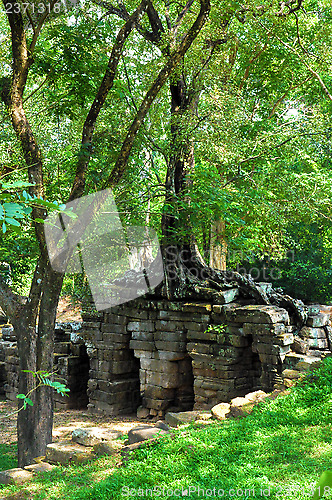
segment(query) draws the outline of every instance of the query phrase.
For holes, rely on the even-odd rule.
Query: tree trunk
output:
[[[193,144],[183,131],[183,116],[192,102],[193,97],[189,98],[186,91],[185,83],[182,77],[170,85],[171,97],[171,152],[167,170],[165,186],[165,201],[162,219],[162,250],[165,269],[166,289],[166,295],[170,298],[179,298],[184,294],[187,285],[186,278],[186,267],[190,265],[191,251],[190,253],[192,235],[188,213],[186,212],[185,205],[189,180],[187,176],[194,167],[194,149]]]
[[[225,236],[225,221],[221,218],[218,220],[211,224],[210,235],[210,256],[209,263],[210,267],[223,271],[226,271],[227,265],[227,242]]]
[[[27,374],[22,370],[30,370],[34,372],[41,370],[53,373],[53,349],[56,312],[63,279],[63,275],[55,272],[48,266],[41,284],[42,292],[39,312],[38,325],[36,319],[36,311],[31,309],[29,302],[19,310],[12,322],[17,336],[19,363],[19,393],[27,395],[38,384],[32,374]],[[52,389],[48,387],[40,387],[29,396],[33,403],[33,406],[19,412],[17,422],[18,448],[18,467],[23,467],[32,463],[34,458],[45,455],[46,447],[52,440],[53,414]],[[23,404],[20,400],[19,405]]]

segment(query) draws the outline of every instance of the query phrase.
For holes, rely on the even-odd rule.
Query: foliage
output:
[[[128,498],[127,488],[138,490],[129,497],[135,499],[141,498],[139,491],[157,487],[162,490],[186,489],[191,486],[207,490],[215,487],[227,491],[232,488],[244,490],[254,489],[256,494],[248,498],[261,498],[261,487],[270,499],[306,500],[312,493],[315,484],[323,471],[330,469],[332,449],[331,424],[332,406],[332,358],[327,358],[286,396],[259,404],[248,417],[201,426],[193,424],[182,429],[172,431],[172,435],[132,453],[130,460],[118,468],[117,457],[104,457],[85,465],[62,467],[33,480],[34,500],[55,499],[65,495],[68,500],[83,500],[94,499],[103,500]],[[17,491],[20,487],[4,487],[5,493]],[[193,492],[191,498],[196,500],[203,497]]]
[[[22,406],[20,407],[9,415],[1,415],[0,419],[6,419],[11,416],[15,415],[21,411],[28,409],[29,406],[33,406],[34,404],[30,396],[41,387],[49,387],[53,389],[62,396],[68,396],[69,388],[64,384],[58,380],[52,380],[54,373],[49,373],[46,371],[40,370],[36,372],[29,370],[24,370],[24,372],[29,373],[36,379],[36,385],[26,394],[17,394],[16,397],[18,400],[22,402]]]
[[[331,303],[332,299],[332,264],[331,229],[329,224],[320,224],[316,223],[306,224],[299,222],[293,222],[288,225],[286,234],[287,240],[285,246],[292,249],[286,252],[283,258],[268,254],[260,256],[253,254],[239,264],[237,268],[252,274],[257,281],[271,281],[275,287],[280,287],[289,295],[300,298],[306,302]]]

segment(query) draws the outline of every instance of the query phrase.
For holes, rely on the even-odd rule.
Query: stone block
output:
[[[58,463],[62,465],[66,465],[70,463],[83,463],[88,461],[92,459],[94,455],[91,449],[69,441],[63,441],[65,442],[53,443],[47,445],[46,450],[46,461],[54,464]]]
[[[173,332],[179,331],[177,330],[183,331],[184,327],[184,323],[179,321],[167,320],[157,320],[155,323],[155,329],[158,331],[175,331]]]
[[[307,327],[307,326],[302,328],[299,332],[299,336],[303,339],[310,339],[308,338],[315,339],[326,339],[326,333],[324,328],[317,328]]]
[[[170,407],[173,401],[174,400],[170,400],[162,399],[163,400],[154,399],[143,397],[142,402],[143,406],[150,409],[150,413],[152,416],[151,409],[157,410],[156,411],[155,415],[157,415],[159,410],[165,410]]]
[[[309,349],[309,347],[306,341],[301,339],[300,337],[294,337],[294,341],[292,345],[291,346],[292,350],[296,353],[303,354],[307,354]]]
[[[123,347],[124,348],[128,348],[128,345],[131,338],[131,334],[129,333],[113,333],[109,332],[103,334],[103,338],[104,340],[103,344],[103,348],[121,348],[122,345]],[[116,344],[120,344],[117,347]]]
[[[72,441],[86,447],[91,447],[98,443],[102,441],[102,435],[98,429],[92,428],[77,428],[79,429],[75,429],[72,433]]]
[[[185,321],[193,321],[197,323],[208,323],[210,319],[210,316],[206,314],[182,312],[170,311],[161,310],[159,311],[158,312],[158,317],[160,320]]]
[[[166,413],[165,420],[166,424],[170,426],[171,427],[177,427],[181,425],[185,425],[193,422],[197,420],[200,420],[204,413],[202,415],[202,412],[198,411],[189,411],[187,412],[177,412],[179,413],[170,412]],[[209,411],[210,415],[212,414]]]
[[[162,351],[181,352],[185,352],[186,350],[186,343],[184,342],[175,342],[159,341],[155,340],[155,346],[158,350]]]
[[[233,335],[234,334],[230,335],[229,336],[229,341],[232,346],[237,347],[244,347],[249,345],[249,342],[247,338],[243,336]]]
[[[145,408],[141,406],[139,406],[136,414],[138,419],[144,419],[148,418],[150,413],[149,409]]]
[[[296,380],[302,377],[304,373],[297,370],[285,369],[282,373],[283,378],[291,379],[292,380]]]
[[[217,296],[217,302],[220,304],[228,304],[234,301],[239,295],[239,289],[237,288],[234,288],[218,292]]]
[[[219,420],[224,420],[229,413],[230,411],[230,404],[228,403],[218,403],[220,404],[214,406],[211,410],[212,415]]]
[[[179,371],[179,367],[178,363],[170,361],[164,360],[159,360],[148,358],[141,358],[140,363],[141,369],[146,370],[154,371],[162,373],[169,373],[171,374],[176,373]]]
[[[127,331],[130,332],[135,332],[133,331],[142,332],[154,332],[155,330],[155,323],[150,320],[146,320],[148,321],[144,321],[138,322],[140,321],[129,322],[127,326]]]
[[[263,336],[276,336],[284,334],[286,331],[286,326],[282,323],[268,324],[248,323],[243,323],[243,331],[244,335]]]
[[[185,358],[186,354],[185,351],[181,352],[163,351],[158,351],[158,357],[160,360],[175,361],[179,361]]]
[[[326,338],[324,339],[318,339],[308,338],[307,341],[309,348],[314,348],[324,350],[324,349],[328,349],[328,342]]]
[[[153,385],[161,387],[167,389],[173,389],[178,387],[179,383],[179,377],[177,373],[171,374],[167,374],[157,373],[159,372],[146,371],[145,374],[145,383],[148,385]]]
[[[154,333],[152,332],[137,331],[133,331],[131,337],[133,340],[146,341],[153,342],[154,338]]]
[[[26,470],[19,468],[16,468],[7,470],[0,472],[0,484],[6,485],[21,484],[22,484],[32,480],[33,474],[30,472]]]
[[[119,452],[122,448],[123,447],[121,443],[113,440],[109,441],[103,441],[96,443],[93,447],[93,451],[96,456],[111,455],[113,455]]]
[[[166,430],[158,427],[146,425],[142,425],[132,429],[128,433],[128,441],[129,445],[132,444],[161,437],[169,434],[169,430]]]
[[[166,332],[156,331],[153,335],[155,341],[170,342],[185,342],[186,340],[186,334],[183,332],[177,331],[179,332]]]
[[[207,344],[198,342],[194,343],[195,342],[189,342],[187,345],[187,349],[190,354],[190,355],[195,354],[212,354],[213,350],[213,346],[211,344]]]
[[[161,387],[153,385],[146,385],[143,395],[144,397],[152,399],[166,399],[170,400],[174,399],[175,395],[175,389],[168,389]]]
[[[46,462],[40,462],[38,463],[29,465],[24,467],[24,469],[35,474],[46,472],[53,470],[55,466],[50,464]]]
[[[127,333],[126,332],[126,326],[124,325],[115,324],[103,323],[101,327],[101,331],[104,333],[123,334]],[[132,331],[130,330],[128,329],[128,331]]]
[[[314,328],[318,327],[322,327],[328,325],[330,321],[330,316],[327,314],[316,314],[318,315],[310,316],[308,318],[306,324],[309,327],[314,327]]]
[[[184,312],[188,312],[199,313],[207,314],[212,311],[212,307],[211,304],[207,304],[189,303],[183,303],[185,304],[181,304],[181,308]]]
[[[120,315],[111,313],[105,313],[104,318],[105,324],[113,324],[126,325],[128,321],[127,317],[125,316]]]
[[[229,309],[225,308],[226,320],[233,321],[243,323],[268,324],[283,323],[287,325],[290,323],[288,312],[284,309],[275,306],[259,305],[249,305],[245,307],[230,307]]]
[[[152,340],[151,342],[147,341],[131,340],[129,346],[132,349],[137,350],[141,350],[152,351],[156,350],[156,347],[154,342]]]

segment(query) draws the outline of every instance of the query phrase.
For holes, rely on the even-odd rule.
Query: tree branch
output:
[[[11,32],[13,60],[13,71],[10,91],[4,95],[6,105],[8,109],[16,135],[22,147],[23,153],[28,169],[28,174],[29,180],[33,185],[29,189],[31,195],[43,198],[44,194],[42,162],[41,152],[33,133],[23,107],[23,96],[29,70],[32,63],[32,53],[28,51],[26,36],[21,12],[15,13],[15,5],[17,5],[17,0],[3,0],[6,10]],[[45,242],[45,237],[42,223],[35,222],[35,230],[40,249],[45,257],[47,253]],[[46,216],[44,209],[40,207],[33,207],[32,214],[33,219],[42,219]],[[38,31],[39,34],[42,25],[40,20]],[[34,46],[37,40],[31,45]]]
[[[320,83],[321,87],[328,98],[332,101],[332,96],[323,80],[319,74],[309,65],[297,51],[296,49],[295,49],[287,43],[282,40],[278,35],[274,34],[273,36],[284,46],[289,50],[294,53],[309,71],[317,80]],[[266,27],[258,20],[257,21],[261,27],[267,31]],[[299,3],[301,3],[301,0],[299,0]],[[303,49],[302,44],[301,47]]]
[[[181,24],[186,14],[187,14],[194,2],[194,0],[189,0],[183,9],[178,16],[173,26],[173,30],[175,37]]]
[[[115,43],[113,47],[105,74],[85,121],[83,128],[79,157],[76,169],[76,173],[71,193],[68,202],[83,195],[85,186],[85,175],[91,156],[91,151],[93,135],[97,119],[102,108],[105,102],[109,92],[113,85],[119,61],[122,54],[124,45],[128,37],[136,24],[139,17],[147,7],[147,0],[142,0],[139,6],[126,22],[119,32]]]
[[[110,175],[107,182],[107,187],[113,187],[119,182],[126,169],[128,161],[137,133],[141,126],[154,100],[163,86],[193,42],[204,25],[210,11],[210,0],[200,0],[201,7],[198,15],[194,23],[183,39],[177,50],[170,56],[169,60],[159,74],[147,93],[135,117],[124,141],[115,166]]]

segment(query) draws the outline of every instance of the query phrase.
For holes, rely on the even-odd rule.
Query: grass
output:
[[[208,498],[240,498],[284,500],[302,500],[311,498],[313,485],[324,470],[332,469],[332,358],[327,358],[316,371],[311,374],[287,396],[259,405],[250,416],[239,420],[230,420],[201,427],[192,425],[176,431],[159,442],[134,452],[131,459],[121,466],[118,457],[104,457],[84,465],[58,468],[35,479],[28,489],[35,500],[55,500],[64,497],[68,500],[113,500],[151,498],[166,498],[173,499],[186,497],[192,500]],[[0,494],[18,491],[18,486],[0,489]],[[155,495],[150,494],[155,487]]]

